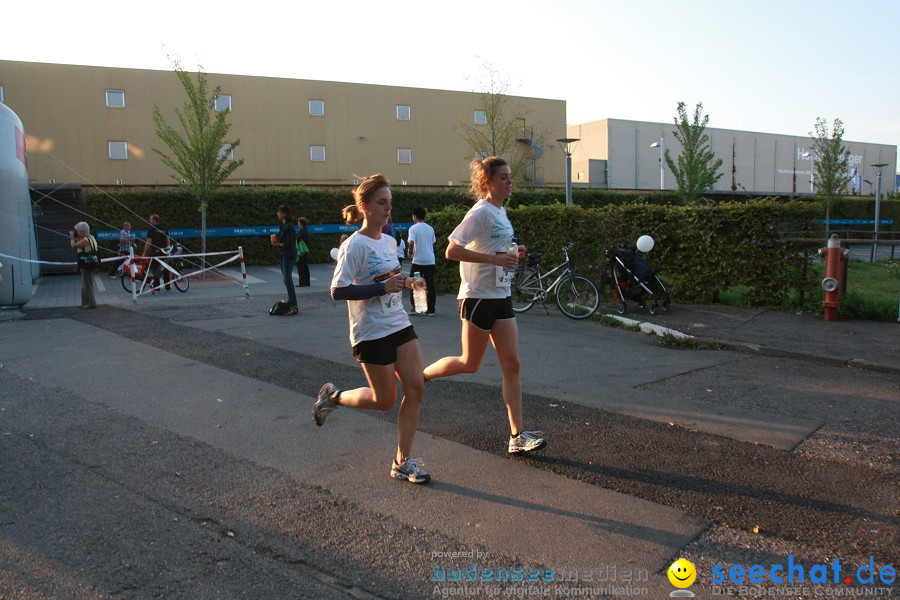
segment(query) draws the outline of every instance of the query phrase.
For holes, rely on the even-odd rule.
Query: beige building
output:
[[[463,123],[484,128],[479,95],[474,93],[334,82],[216,74],[207,74],[210,87],[222,86],[216,107],[231,109],[229,139],[241,139],[232,156],[245,161],[228,183],[262,184],[349,185],[356,175],[383,172],[397,185],[436,186],[465,185],[468,179],[467,156],[471,152],[456,130]],[[153,108],[158,105],[169,123],[177,123],[173,108],[183,106],[186,96],[175,72],[6,61],[0,61],[0,100],[15,111],[25,125],[29,177],[32,182],[138,186],[172,185],[171,172],[151,149],[164,147],[154,131]],[[565,101],[510,96],[512,114],[522,115],[523,131],[565,132]],[[528,145],[538,157],[528,170],[533,185],[565,185],[565,161],[561,152],[544,151],[534,136],[525,134],[515,143]]]
[[[678,188],[674,176],[661,157],[660,141],[675,161],[682,148],[674,137],[675,125],[614,119],[606,119],[567,127],[568,138],[580,138],[572,152],[572,177],[574,186],[645,190]],[[723,176],[714,186],[713,191],[786,194],[814,192],[813,175],[815,164],[811,137],[796,136],[707,128],[711,150],[723,161],[721,169]],[[850,154],[850,167],[853,178],[847,193],[874,194],[875,176],[870,165],[884,163],[882,193],[893,190],[893,175],[897,170],[897,147],[888,145],[843,141]]]

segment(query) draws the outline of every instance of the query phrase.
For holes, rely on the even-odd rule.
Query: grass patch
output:
[[[842,298],[838,314],[839,318],[850,319],[862,319],[884,321],[896,321],[898,317],[898,301],[900,301],[900,258],[892,261],[883,261],[872,263],[852,259],[848,264],[847,285],[847,292]],[[763,307],[767,308],[796,310],[800,309],[822,314],[823,310],[822,306],[823,294],[820,283],[824,276],[824,263],[814,262],[809,265],[807,276],[807,283],[804,289],[789,290],[782,305]],[[734,285],[718,293],[718,302],[728,305],[744,307],[754,307],[754,291],[751,287]]]
[[[884,261],[873,263],[852,260],[848,266],[847,293],[842,299],[838,312],[839,317],[877,320],[884,321],[896,321],[898,314],[898,301],[900,301],[900,258],[893,261]]]
[[[700,340],[696,338],[686,338],[667,333],[659,337],[658,345],[670,348],[696,350],[721,350],[726,349],[726,346],[720,343],[708,341]]]
[[[640,331],[640,324],[628,324],[608,315],[595,315],[592,319],[602,324],[607,326],[619,328],[628,331]]]

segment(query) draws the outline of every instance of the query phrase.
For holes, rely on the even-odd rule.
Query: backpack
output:
[[[287,315],[290,309],[290,305],[286,302],[282,301],[277,301],[270,309],[269,314],[272,316],[282,316]]]
[[[86,252],[77,252],[77,264],[80,269],[92,270],[100,266],[101,262],[98,253],[98,249],[96,241],[93,236],[88,236],[89,244],[90,249]]]

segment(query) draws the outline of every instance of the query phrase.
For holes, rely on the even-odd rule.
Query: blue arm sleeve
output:
[[[349,285],[345,287],[337,288],[331,288],[331,296],[333,300],[366,300],[370,298],[380,296],[385,294],[384,283],[377,282],[366,285]]]

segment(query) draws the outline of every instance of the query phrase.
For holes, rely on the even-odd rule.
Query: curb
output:
[[[793,351],[784,350],[774,347],[744,342],[736,342],[701,336],[693,336],[680,331],[658,325],[612,314],[605,314],[601,316],[609,317],[629,326],[639,326],[642,333],[652,333],[660,337],[667,335],[683,339],[694,339],[698,341],[717,345],[724,350],[748,352],[766,356],[811,361],[836,366],[855,368],[890,374],[900,374],[900,368],[876,363],[863,359],[857,358],[843,359]]]
[[[604,314],[603,317],[609,317],[626,325],[631,326],[638,326],[643,333],[652,333],[660,337],[668,335],[678,338],[685,339],[694,339],[694,336],[672,329],[657,325],[647,322],[643,322],[612,314]]]

